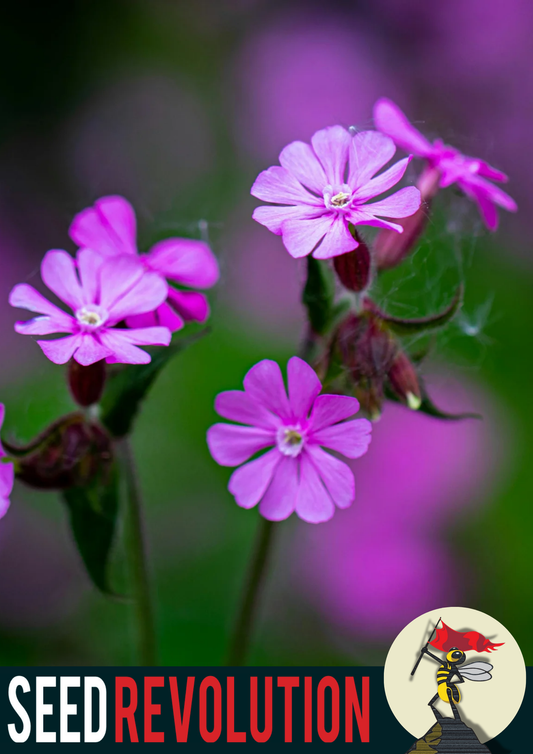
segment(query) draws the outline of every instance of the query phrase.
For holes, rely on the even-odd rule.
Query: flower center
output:
[[[337,186],[333,186],[329,184],[324,188],[323,193],[325,204],[328,209],[339,210],[346,209],[351,202],[352,191],[348,185],[344,184]]]
[[[281,453],[287,456],[295,457],[299,455],[304,445],[305,440],[304,433],[300,427],[285,427],[287,426],[279,428],[277,436],[277,445]]]
[[[108,318],[108,312],[100,306],[94,304],[90,304],[82,307],[76,311],[76,318],[84,330],[95,330],[102,326]]]

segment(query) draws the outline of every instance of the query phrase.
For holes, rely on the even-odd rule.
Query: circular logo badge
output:
[[[526,682],[526,669],[521,651],[515,639],[503,625],[487,614],[473,609],[461,607],[446,607],[429,612],[415,619],[403,629],[392,644],[385,663],[384,678],[386,696],[394,716],[422,745],[431,747],[427,751],[438,751],[440,742],[460,738],[470,740],[474,748],[495,737],[509,725],[516,715],[524,697]]]

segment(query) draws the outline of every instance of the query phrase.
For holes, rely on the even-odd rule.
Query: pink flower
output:
[[[332,126],[315,133],[311,140],[312,146],[300,141],[293,142],[283,149],[279,157],[281,166],[272,167],[260,173],[251,190],[253,196],[280,206],[261,206],[254,211],[253,218],[278,235],[282,235],[284,244],[291,255],[297,259],[312,253],[315,258],[326,259],[352,250],[358,246],[348,229],[348,223],[390,228],[402,233],[402,226],[380,219],[384,217],[401,218],[412,215],[420,206],[420,192],[414,187],[407,187],[380,201],[368,204],[368,200],[391,188],[402,178],[410,158],[403,159],[378,176],[373,177],[393,156],[396,150],[393,140],[375,131],[360,132],[353,136],[341,126]]]
[[[495,230],[498,224],[497,205],[512,212],[518,210],[515,201],[506,193],[486,179],[507,183],[508,177],[482,160],[466,156],[453,147],[446,145],[439,139],[431,143],[415,128],[411,125],[403,112],[390,100],[383,98],[377,101],[374,108],[374,121],[379,131],[393,138],[396,144],[407,151],[427,160],[428,164],[440,173],[439,185],[442,189],[456,182],[466,195],[475,201],[489,230]]]
[[[323,450],[321,445],[351,458],[358,458],[366,452],[370,441],[371,425],[365,418],[344,422],[360,409],[356,398],[336,395],[319,395],[321,384],[313,369],[297,356],[288,361],[288,398],[278,363],[266,359],[255,365],[244,378],[244,391],[228,391],[217,395],[215,410],[225,418],[239,422],[244,426],[217,424],[208,429],[207,440],[212,457],[222,466],[240,466],[230,478],[228,489],[234,496],[238,505],[244,508],[251,508],[260,502],[259,512],[267,519],[276,521],[285,519],[295,511],[300,518],[311,523],[325,522],[333,516],[335,507],[348,508],[354,500],[355,490],[353,473],[347,465]],[[273,448],[254,460],[245,463],[255,453],[266,448]]]
[[[9,507],[10,503],[9,497],[11,493],[14,481],[14,467],[13,463],[2,462],[6,455],[6,454],[0,441],[0,519],[5,515]],[[0,430],[3,424],[5,413],[5,408],[3,404],[0,404]]]
[[[26,284],[15,285],[8,300],[12,306],[27,309],[42,315],[27,321],[15,323],[15,330],[21,334],[42,335],[57,333],[69,333],[68,337],[37,342],[47,357],[56,364],[64,364],[72,357],[79,363],[86,366],[105,358],[108,363],[150,363],[150,355],[136,346],[143,345],[168,345],[172,336],[167,327],[151,327],[132,329],[113,327],[125,319],[152,311],[164,301],[167,295],[167,285],[160,275],[147,271],[127,256],[105,259],[91,249],[81,249],[75,260],[66,251],[54,250],[47,252],[41,266],[41,276],[46,286],[73,310],[74,317],[50,302],[31,286]]]
[[[96,201],[94,207],[87,208],[76,215],[69,230],[70,237],[81,247],[88,247],[106,257],[128,255],[141,268],[157,274],[163,281],[167,279],[182,286],[204,289],[213,286],[218,280],[219,270],[217,261],[207,244],[198,240],[171,238],[156,243],[147,254],[138,256],[136,241],[136,220],[132,205],[120,196],[107,196]],[[180,290],[170,285],[166,301],[160,303],[154,311],[128,316],[127,323],[132,327],[152,327],[158,325],[166,327],[173,332],[182,328],[187,320],[204,321],[209,317],[209,306],[205,296],[195,291]]]

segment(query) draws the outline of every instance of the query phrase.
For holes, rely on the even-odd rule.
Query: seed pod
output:
[[[422,402],[422,396],[418,377],[415,368],[406,354],[402,351],[398,350],[397,354],[391,366],[387,375],[391,387],[393,391],[403,403],[413,410],[418,410]]]
[[[368,245],[359,239],[359,245],[356,249],[341,255],[334,257],[334,267],[338,277],[344,287],[353,292],[360,292],[364,290],[369,286],[371,269],[371,257]]]

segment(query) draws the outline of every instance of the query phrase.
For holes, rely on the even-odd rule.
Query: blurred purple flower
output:
[[[238,118],[238,144],[262,159],[270,160],[279,153],[282,146],[298,138],[308,139],[325,123],[368,124],[373,102],[384,93],[395,95],[404,94],[402,82],[409,79],[400,77],[396,80],[390,58],[390,45],[384,43],[360,20],[328,12],[318,13],[306,8],[304,13],[293,8],[277,15],[253,35],[249,35],[235,62],[235,70],[231,96],[237,91],[240,98],[233,109]]]
[[[10,503],[9,499],[13,488],[14,478],[14,464],[2,461],[7,456],[0,441],[0,520],[5,515],[9,507]],[[0,431],[2,427],[5,415],[5,409],[4,405],[0,403]]]
[[[468,197],[475,201],[489,230],[496,230],[498,223],[496,204],[514,213],[518,206],[512,198],[498,187],[493,185],[488,179],[507,183],[508,177],[482,160],[466,156],[454,148],[446,145],[439,139],[431,143],[410,123],[402,111],[390,100],[383,98],[376,102],[374,109],[374,120],[377,128],[383,133],[391,137],[398,146],[426,160],[429,166],[440,173],[440,187],[445,188],[456,182]]]
[[[401,233],[404,229],[399,225],[383,220],[377,216],[400,218],[412,215],[420,207],[420,192],[414,187],[405,188],[380,201],[368,204],[369,200],[393,187],[403,176],[410,158],[403,159],[378,176],[373,177],[392,157],[396,149],[393,140],[375,131],[366,131],[352,135],[341,126],[332,126],[316,132],[311,139],[312,146],[300,141],[293,142],[283,149],[279,157],[281,167],[275,166],[261,172],[250,190],[254,197],[283,206],[260,206],[254,212],[252,217],[277,235],[282,235],[284,244],[291,255],[297,258],[313,253],[314,258],[325,259],[353,250],[359,245],[350,232],[348,224],[390,228]]]
[[[145,269],[160,276],[162,280],[169,279],[180,285],[202,289],[212,287],[218,280],[219,270],[216,258],[206,243],[196,240],[177,238],[168,238],[154,245],[149,252],[138,257],[136,242],[136,220],[134,211],[130,203],[120,196],[107,196],[96,201],[94,207],[87,208],[76,215],[69,230],[70,237],[81,247],[86,247],[106,257],[127,255],[137,261],[141,272]],[[159,305],[155,311],[127,316],[127,324],[131,327],[147,327],[164,326],[173,332],[182,328],[188,320],[203,322],[209,317],[209,306],[205,296],[195,291],[185,291],[169,286],[167,300]]]
[[[30,320],[16,323],[15,330],[21,334],[44,335],[59,333],[71,333],[68,337],[37,342],[47,357],[56,364],[63,364],[73,358],[79,363],[86,366],[103,359],[110,363],[150,363],[150,355],[136,346],[143,345],[169,345],[171,332],[166,327],[151,327],[135,329],[116,328],[115,325],[130,316],[152,311],[165,300],[167,293],[166,283],[158,274],[147,272],[126,254],[106,260],[90,249],[81,249],[75,261],[66,251],[54,250],[47,252],[41,266],[41,276],[46,286],[74,311],[73,317],[50,302],[31,286],[26,284],[15,285],[8,300],[12,306],[26,309],[43,315]]]
[[[216,396],[215,409],[223,417],[245,425],[216,424],[209,429],[207,439],[210,452],[218,464],[225,466],[242,466],[230,477],[229,490],[241,507],[250,508],[260,502],[259,511],[265,518],[276,521],[285,519],[295,511],[300,518],[310,523],[326,522],[333,516],[335,507],[348,508],[353,501],[355,492],[353,474],[347,465],[323,450],[321,445],[351,458],[358,458],[365,453],[370,442],[371,424],[367,419],[346,420],[359,410],[358,400],[349,397],[334,395],[318,395],[322,386],[313,369],[297,356],[288,361],[288,398],[280,368],[276,362],[264,360],[255,365],[244,378],[244,391],[227,391]],[[245,463],[254,453],[273,446],[271,450],[253,461]]]
[[[462,591],[470,585],[469,569],[461,570],[461,560],[447,548],[444,539],[447,532],[467,510],[476,505],[493,481],[497,458],[502,460],[494,445],[494,435],[486,426],[491,417],[486,415],[484,425],[473,421],[445,422],[388,403],[383,418],[374,428],[372,452],[358,463],[356,480],[358,505],[322,527],[318,537],[313,529],[300,531],[296,549],[295,589],[322,613],[325,619],[349,633],[366,634],[377,641],[387,641],[414,617],[439,604],[451,604],[461,599]],[[441,390],[441,400],[447,405],[457,400],[457,393]]]

